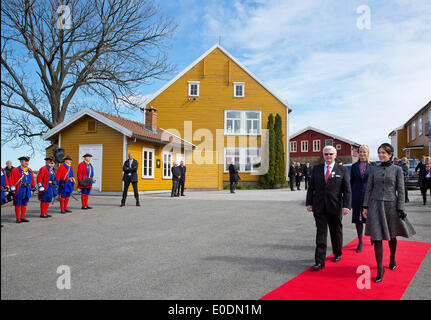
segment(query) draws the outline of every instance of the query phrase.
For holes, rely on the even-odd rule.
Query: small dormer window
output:
[[[188,96],[193,97],[198,97],[199,95],[199,88],[200,82],[196,81],[189,81],[188,84]]]
[[[87,132],[96,132],[96,121],[94,120],[88,120],[87,127]]]
[[[245,83],[243,82],[234,82],[234,97],[244,97],[244,93]]]

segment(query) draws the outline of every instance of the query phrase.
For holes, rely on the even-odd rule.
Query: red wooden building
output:
[[[291,161],[296,162],[304,163],[308,162],[312,165],[322,162],[323,160],[322,154],[324,146],[331,145],[335,147],[337,151],[337,161],[344,163],[353,163],[357,158],[357,151],[360,145],[355,142],[339,136],[309,126],[301,130],[290,136],[290,142],[289,149]]]

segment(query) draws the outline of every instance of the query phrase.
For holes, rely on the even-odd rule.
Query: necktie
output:
[[[325,182],[327,183],[330,173],[330,166],[327,166],[327,168],[325,176]]]

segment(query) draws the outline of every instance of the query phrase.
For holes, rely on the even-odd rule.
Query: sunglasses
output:
[[[334,153],[324,153],[325,156],[334,155]]]

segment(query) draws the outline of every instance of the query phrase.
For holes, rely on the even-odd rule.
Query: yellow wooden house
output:
[[[169,190],[172,186],[171,168],[174,161],[184,160],[185,154],[192,151],[196,146],[157,126],[157,114],[155,109],[146,109],[145,123],[134,121],[102,112],[86,108],[78,112],[46,133],[42,138],[51,142],[51,146],[46,150],[47,155],[52,155],[52,150],[56,147],[64,149],[66,155],[72,156],[73,164],[75,177],[79,162],[83,161],[82,156],[87,153],[93,154],[92,163],[94,167],[96,183],[92,186],[95,191],[106,192],[121,192],[123,187],[122,178],[122,167],[130,151],[139,162],[138,175],[139,179],[138,184],[139,190]],[[189,175],[190,185],[201,183],[199,176],[195,176]]]
[[[149,98],[135,117],[144,121],[133,121],[90,109],[83,109],[45,134],[44,139],[51,142],[53,146],[64,148],[66,154],[72,157],[75,170],[86,151],[94,155],[92,160],[96,173],[96,182],[95,189],[104,192],[122,190],[122,164],[126,160],[128,152],[132,152],[140,165],[139,190],[167,190],[171,188],[171,175],[170,170],[173,161],[185,161],[187,169],[185,188],[214,189],[222,189],[223,183],[229,181],[228,166],[232,160],[239,168],[241,182],[257,182],[260,173],[264,173],[267,148],[265,146],[267,142],[266,127],[269,114],[280,114],[283,120],[284,149],[286,156],[286,176],[289,162],[288,142],[289,132],[289,114],[291,110],[286,102],[275,94],[243,65],[218,44],[211,48]],[[46,154],[51,155],[53,147],[49,147]]]
[[[229,182],[228,167],[232,159],[239,168],[241,181],[258,182],[259,173],[266,172],[255,168],[264,163],[266,150],[264,146],[267,141],[266,128],[269,114],[279,114],[282,118],[283,124],[284,146],[286,158],[286,181],[288,172],[289,156],[288,148],[289,130],[289,114],[291,110],[286,101],[280,98],[242,64],[220,45],[216,44],[187,67],[159,90],[147,99],[144,108],[154,107],[158,110],[159,124],[163,127],[199,147],[187,155],[186,163],[200,164],[195,167],[206,179],[201,187],[209,187],[214,185],[214,181]],[[209,169],[213,172],[221,172],[217,177],[207,173]]]

